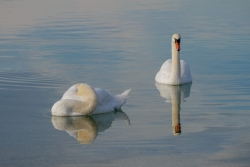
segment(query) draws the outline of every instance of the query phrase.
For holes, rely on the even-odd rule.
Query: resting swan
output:
[[[182,60],[180,60],[180,46],[181,38],[180,34],[173,34],[172,39],[172,59],[168,59],[168,60],[164,62],[159,71],[156,75],[155,80],[156,82],[164,84],[173,85],[179,85],[192,82],[192,78],[190,69],[188,65]]]
[[[125,104],[131,89],[129,89],[120,94],[114,96],[112,95],[106,90],[98,88],[93,88],[89,85],[85,83],[79,83],[81,84],[76,84],[70,87],[64,94],[61,100],[57,101],[53,106],[51,110],[52,114],[52,115],[59,116],[73,116],[86,115],[102,113],[110,112],[112,111],[121,109],[122,105],[124,105]]]

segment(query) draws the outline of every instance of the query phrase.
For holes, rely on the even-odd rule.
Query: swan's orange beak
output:
[[[178,50],[179,52],[181,48],[180,47],[180,43],[176,42],[175,43],[177,52]]]

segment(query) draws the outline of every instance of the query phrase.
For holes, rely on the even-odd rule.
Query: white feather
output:
[[[51,111],[52,115],[61,116],[68,116],[85,115],[103,113],[110,112],[119,109],[125,104],[129,94],[130,90],[131,89],[127,90],[121,94],[116,95],[112,95],[109,91],[99,88],[93,88],[90,86],[86,84],[77,84],[72,86],[64,93],[64,94],[61,100],[60,100],[54,104]],[[79,90],[78,86],[81,85],[84,90],[80,90],[84,92],[80,96],[79,94]]]
[[[180,35],[178,34],[173,34],[172,41],[172,59],[168,59],[168,60],[164,62],[159,71],[156,75],[155,77],[155,81],[159,83],[173,85],[178,85],[192,82],[192,78],[191,73],[189,66],[185,61],[181,60],[180,59],[180,53],[179,49],[177,52],[174,39],[181,39]]]

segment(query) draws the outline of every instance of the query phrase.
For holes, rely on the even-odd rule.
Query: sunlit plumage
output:
[[[188,64],[186,63],[182,60],[180,60],[180,44],[181,36],[178,34],[173,34],[172,39],[172,59],[168,59],[168,60],[164,62],[159,71],[156,75],[155,80],[156,82],[164,84],[174,85],[178,85],[192,82],[192,78],[190,69]]]
[[[80,84],[76,84],[70,87],[64,94],[61,100],[57,101],[53,106],[51,110],[52,114],[52,115],[59,116],[72,116],[85,115],[103,113],[121,109],[122,105],[124,105],[125,104],[131,89],[129,89],[125,91],[121,94],[115,95],[115,96],[111,94],[106,90],[98,88],[92,88],[90,85],[83,83]]]

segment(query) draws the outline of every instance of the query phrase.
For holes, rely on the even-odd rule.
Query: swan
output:
[[[121,109],[122,105],[124,105],[125,104],[131,89],[129,89],[120,94],[114,96],[111,94],[106,90],[99,88],[94,88],[89,85],[85,83],[80,83],[72,86],[65,92],[62,98],[53,105],[51,111],[52,115],[57,116],[73,116],[86,115],[103,113],[110,112],[112,111]]]
[[[190,69],[188,64],[186,63],[182,60],[180,60],[180,46],[181,38],[180,34],[173,34],[171,43],[172,45],[172,59],[168,59],[168,60],[164,62],[159,71],[156,75],[155,77],[155,81],[159,83],[171,85],[179,85],[192,82],[192,78]]]

